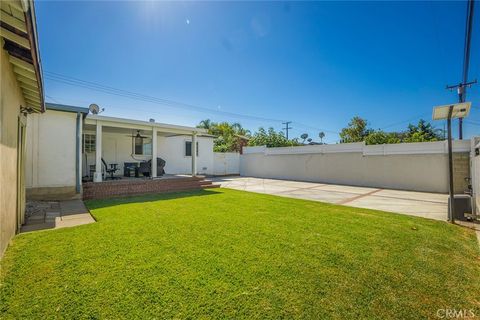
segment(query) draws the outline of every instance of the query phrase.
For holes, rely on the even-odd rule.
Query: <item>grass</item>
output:
[[[431,220],[382,212],[224,189],[86,202],[98,223],[78,227],[24,234],[15,237],[1,263],[0,318],[93,318],[129,319],[138,318],[248,318],[275,319],[282,318],[339,319],[352,318],[405,319],[434,318],[438,309],[444,308],[472,310],[480,316],[480,254],[474,233],[470,230]]]

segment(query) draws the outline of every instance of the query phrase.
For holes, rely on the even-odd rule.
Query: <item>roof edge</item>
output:
[[[42,113],[46,111],[45,92],[44,93],[43,74],[39,46],[35,8],[34,0],[28,0],[21,3],[28,9],[24,12],[29,38],[31,45],[31,53],[34,67],[36,71],[36,75],[39,88],[40,100],[40,112]]]
[[[164,123],[146,121],[133,119],[112,117],[99,115],[89,114],[86,119],[93,121],[107,122],[128,124],[152,127],[159,127],[167,129],[171,129],[183,131],[194,132],[198,134],[207,134],[207,130],[205,129],[194,127]]]
[[[50,110],[66,112],[79,113],[85,114],[85,115],[89,113],[89,109],[87,108],[75,106],[59,104],[47,103],[45,103],[45,106],[46,110]]]

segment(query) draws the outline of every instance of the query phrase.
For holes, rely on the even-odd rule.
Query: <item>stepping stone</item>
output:
[[[60,211],[47,211],[46,214],[46,218],[51,218],[60,217]]]

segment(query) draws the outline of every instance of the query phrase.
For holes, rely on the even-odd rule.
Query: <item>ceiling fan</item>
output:
[[[141,139],[148,138],[147,136],[142,136],[140,132],[140,130],[136,130],[137,132],[135,136],[133,132],[131,135],[126,135],[129,137],[137,139]]]

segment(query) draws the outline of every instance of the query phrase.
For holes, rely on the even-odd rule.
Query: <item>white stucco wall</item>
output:
[[[185,156],[185,142],[192,140],[190,136],[182,136],[162,137],[158,136],[158,156],[166,161],[165,170],[167,174],[191,174],[191,157]],[[197,170],[199,174],[206,174],[210,175],[213,174],[214,167],[213,144],[213,138],[207,137],[197,137],[198,147]]]
[[[477,214],[480,214],[480,155],[476,156],[472,159],[472,164],[475,168],[475,175],[473,178],[474,186],[473,184],[474,192],[474,198],[476,210]]]
[[[76,113],[62,112],[51,110],[47,110],[43,115],[34,114],[28,117],[27,129],[26,188],[53,187],[75,187],[75,168],[76,144],[75,140],[76,134]]]
[[[132,158],[132,139],[128,133],[120,133],[102,132],[102,156],[107,164],[117,163],[120,170],[114,175],[119,176],[123,176],[123,167],[125,162],[138,162],[151,159],[150,155],[134,155]],[[185,157],[185,141],[191,141],[191,136],[175,136],[167,137],[159,135],[157,143],[158,156],[166,161],[165,172],[168,174],[191,174],[191,157]],[[199,149],[197,161],[197,170],[199,174],[213,174],[213,139],[208,137],[198,137],[197,140],[199,145]],[[95,164],[95,153],[87,153],[85,159],[85,153],[83,156],[83,175],[87,175],[89,166]],[[94,134],[93,130],[84,132]]]
[[[240,154],[236,152],[228,152],[224,153],[214,152],[214,175],[230,175],[239,174],[240,164]]]
[[[472,139],[471,163],[471,170],[472,186],[474,199],[474,203],[475,209],[477,214],[480,214],[480,137],[476,137]],[[479,155],[476,153],[479,152]]]
[[[261,147],[245,148],[240,160],[240,174],[244,176],[308,181],[373,187],[444,193],[448,191],[448,174],[447,170],[448,160],[444,141],[428,143],[368,146],[361,144],[345,144],[322,146],[308,146],[285,148],[268,148]],[[454,149],[458,155],[469,153],[469,141],[456,142]],[[463,182],[464,177],[458,177],[459,182]]]
[[[18,145],[19,119],[25,120],[20,111],[20,106],[25,106],[25,102],[20,88],[13,72],[12,66],[9,62],[9,54],[1,48],[0,53],[0,86],[1,90],[0,101],[0,257],[2,256],[11,238],[14,236],[17,229],[17,214],[23,217],[23,210],[17,208],[18,189],[23,189],[23,186],[18,187],[17,183],[18,155]]]

